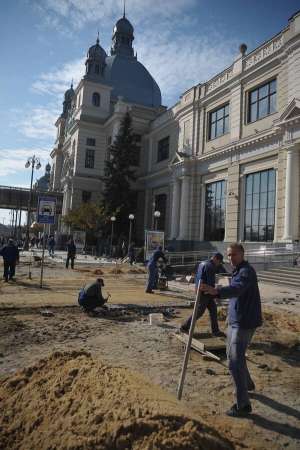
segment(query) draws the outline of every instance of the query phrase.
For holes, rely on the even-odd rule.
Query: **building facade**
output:
[[[140,156],[137,171],[138,178],[134,187],[138,192],[138,205],[136,213],[136,227],[139,238],[143,239],[144,229],[153,227],[153,212],[160,210],[159,228],[164,230],[167,238],[178,249],[197,249],[209,242],[217,246],[224,242],[236,240],[255,245],[259,243],[287,243],[298,241],[300,236],[300,12],[290,18],[287,27],[247,55],[247,46],[241,45],[237,57],[230,66],[207,82],[194,86],[183,94],[175,105],[169,109],[162,107],[159,88],[151,76],[134,56],[132,44],[134,38],[132,25],[124,16],[114,27],[111,55],[107,56],[98,41],[88,52],[85,75],[75,90],[66,91],[63,112],[56,124],[58,132],[53,152],[52,187],[64,191],[63,213],[84,201],[101,199],[101,179],[108,148],[116,135],[125,112],[129,109],[132,116],[134,132],[140,145]]]

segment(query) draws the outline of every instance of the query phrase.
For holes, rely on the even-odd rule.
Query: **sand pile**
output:
[[[93,272],[93,274],[98,275],[103,275],[103,271],[100,269],[95,269]]]
[[[192,418],[184,408],[172,397],[140,376],[123,368],[111,368],[92,358],[88,353],[82,352],[56,353],[47,359],[42,360],[33,367],[24,369],[0,382],[0,449],[21,450],[68,449],[76,450],[91,449],[108,449],[112,450],[130,449],[139,450],[174,449],[183,450],[200,449],[213,450],[232,449],[233,447],[196,418]]]
[[[115,268],[111,268],[109,271],[109,273],[114,274],[122,274],[123,272],[123,270],[117,267],[113,267]]]

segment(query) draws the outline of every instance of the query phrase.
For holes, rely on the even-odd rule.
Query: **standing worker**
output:
[[[200,282],[215,288],[215,277],[216,273],[220,273],[222,269],[222,271],[226,272],[222,264],[223,260],[223,256],[220,252],[215,252],[209,261],[202,262],[199,264],[195,279],[195,290],[197,294],[198,285]],[[201,293],[196,319],[198,320],[203,315],[206,309],[208,309],[210,316],[212,334],[215,336],[225,336],[225,334],[219,330],[218,322],[217,317],[217,306],[213,296],[209,295],[210,294]],[[189,331],[192,320],[192,315],[180,326],[180,331],[185,332]]]
[[[135,256],[134,243],[133,243],[129,245],[128,254],[130,266],[131,264],[132,266],[135,261]]]
[[[4,272],[3,277],[5,280],[5,282],[9,282],[7,281],[10,280],[14,281],[15,269],[16,265],[19,261],[19,251],[12,238],[10,238],[7,245],[4,245],[0,251],[0,255],[3,257],[4,265]]]
[[[55,244],[55,240],[53,235],[51,235],[48,240],[48,247],[49,255],[50,257],[54,257],[54,250]]]
[[[246,350],[249,345],[257,327],[262,325],[261,301],[255,269],[244,259],[244,249],[242,245],[238,243],[233,243],[228,247],[227,252],[228,257],[234,269],[232,275],[230,286],[223,287],[216,289],[206,284],[200,285],[201,290],[221,299],[229,298],[228,320],[227,343],[227,356],[229,365],[229,369],[232,376],[235,388],[236,398],[236,403],[225,413],[232,417],[242,417],[248,415],[252,410],[248,392],[255,389],[255,385],[251,378],[246,361]]]
[[[71,269],[74,269],[74,262],[76,255],[76,246],[74,241],[73,238],[69,238],[71,239],[67,242],[67,251],[66,268],[70,267],[69,266],[69,262],[71,259]]]
[[[158,260],[161,258],[166,263],[167,261],[164,254],[162,250],[162,246],[159,246],[155,252],[153,254],[150,259],[148,263],[148,281],[146,291],[146,293],[154,293],[153,290],[157,288],[158,271],[157,264]]]

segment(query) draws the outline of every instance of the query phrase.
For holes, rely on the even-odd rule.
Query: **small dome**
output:
[[[87,58],[90,59],[105,59],[107,55],[105,51],[99,44],[99,38],[97,38],[96,44],[90,47],[87,53]]]
[[[50,163],[47,163],[46,167],[45,168],[45,172],[50,172],[51,171],[51,167]]]
[[[73,83],[70,88],[66,91],[64,97],[66,102],[67,101],[71,101],[73,98],[75,94],[73,87]]]
[[[126,34],[133,35],[134,29],[133,27],[126,17],[122,17],[124,18],[119,19],[116,24],[113,30],[113,34],[118,33],[116,32]]]

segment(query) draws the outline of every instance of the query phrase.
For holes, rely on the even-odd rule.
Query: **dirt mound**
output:
[[[134,274],[144,274],[148,272],[144,269],[140,268],[129,268],[127,273]]]
[[[114,274],[121,274],[123,273],[122,269],[121,269],[117,267],[113,267],[115,268],[111,268],[109,271],[109,273]]]
[[[100,269],[95,269],[93,272],[93,274],[98,275],[103,275],[103,271]]]
[[[56,352],[50,358],[42,360],[34,366],[23,370],[1,381],[0,386],[0,449],[19,450],[69,449],[75,450],[94,449],[123,449],[142,450],[174,449],[181,450],[200,449],[213,450],[232,449],[233,447],[213,430],[193,417],[172,397],[140,376],[123,368],[115,368],[109,367],[94,359],[87,352],[76,352],[60,353]]]

